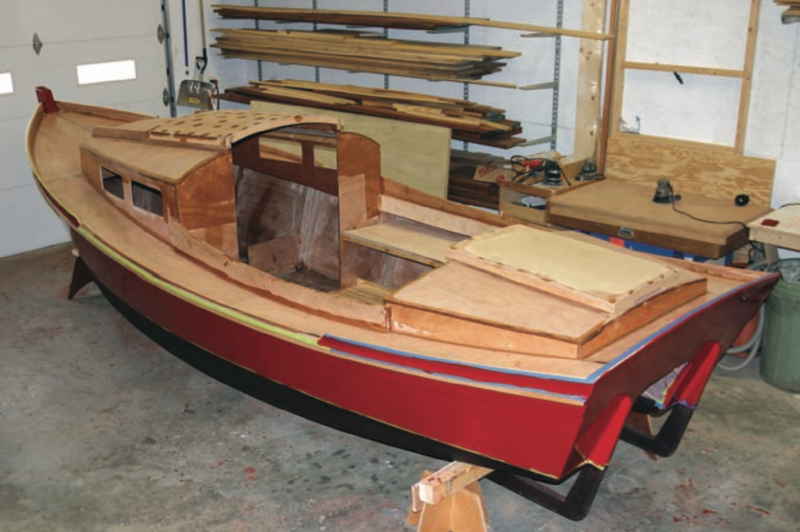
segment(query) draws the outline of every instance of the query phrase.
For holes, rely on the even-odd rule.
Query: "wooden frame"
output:
[[[771,200],[775,165],[775,160],[743,156],[750,103],[760,1],[750,0],[744,58],[741,69],[729,69],[636,61],[628,61],[627,56],[631,0],[615,0],[612,9],[612,24],[616,25],[617,38],[609,65],[610,73],[604,104],[605,110],[601,138],[605,145],[599,163],[600,171],[611,178],[640,183],[654,183],[661,178],[669,178],[678,193],[699,194],[731,202],[737,194],[747,194],[755,205],[768,206]],[[735,136],[731,146],[648,135],[623,133],[619,128],[625,91],[625,75],[628,70],[640,70],[681,73],[705,76],[724,77],[741,80]]]
[[[627,61],[627,51],[629,28],[629,20],[631,0],[614,0],[619,2],[617,12],[617,25],[614,63],[612,67],[613,85],[613,93],[610,110],[610,129],[608,135],[610,140],[621,134],[618,126],[621,120],[625,86],[625,71],[630,70],[644,70],[681,73],[709,76],[737,78],[742,80],[735,140],[733,148],[721,146],[714,148],[742,154],[744,149],[752,84],[752,79],[755,55],[758,23],[761,0],[750,0],[750,5],[743,65],[742,69],[722,69],[711,66],[706,67]],[[709,145],[697,142],[698,147],[707,147]]]

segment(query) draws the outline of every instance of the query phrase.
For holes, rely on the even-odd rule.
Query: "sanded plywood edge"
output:
[[[451,130],[447,128],[401,121],[326,110],[323,115],[340,119],[344,130],[363,134],[381,144],[381,163],[382,175],[417,189],[442,198],[446,197],[449,165]],[[251,107],[254,111],[276,113],[319,114],[320,110],[308,107],[267,102],[252,102]]]
[[[776,165],[776,160],[739,155],[732,151],[720,150],[710,147],[695,146],[656,138],[639,138],[635,135],[619,134],[611,137],[608,141],[606,159],[606,175],[611,178],[637,183],[653,183],[662,178],[669,179],[676,193],[691,193],[731,201],[739,194],[748,194],[753,205],[770,206]]]
[[[544,335],[539,335],[486,323],[463,316],[456,316],[429,308],[396,301],[390,295],[386,306],[390,320],[390,328],[392,332],[454,344],[505,352],[571,359],[578,359],[581,355],[580,347],[577,343]]]
[[[608,314],[513,282],[509,280],[458,262],[451,261],[402,287],[394,293],[391,299],[398,304],[422,309],[426,309],[473,321],[527,333],[541,334],[575,343],[594,333],[608,319]]]

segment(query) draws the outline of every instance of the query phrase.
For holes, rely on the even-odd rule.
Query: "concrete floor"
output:
[[[327,531],[403,531],[410,487],[424,469],[437,469],[442,463],[330,430],[264,404],[218,383],[161,350],[121,318],[92,286],[70,302],[65,298],[71,263],[69,246],[61,246],[0,260],[0,529],[4,532],[63,531]],[[638,450],[621,442],[588,519],[577,523],[558,517],[488,482],[482,482],[494,532],[549,531],[676,531],[680,530],[797,531],[800,527],[800,397],[763,384],[754,367],[738,374],[715,374],[676,456],[654,462]]]

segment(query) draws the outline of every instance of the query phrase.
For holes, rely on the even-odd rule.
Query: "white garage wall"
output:
[[[64,240],[66,234],[40,199],[30,180],[22,144],[25,124],[35,104],[32,87],[39,84],[53,85],[59,98],[165,114],[165,109],[136,84],[113,88],[100,86],[79,89],[74,82],[74,54],[85,54],[91,62],[145,50],[154,57],[140,64],[140,77],[157,85],[159,98],[164,73],[160,46],[153,49],[152,30],[160,21],[159,1],[133,2],[122,0],[5,0],[0,25],[0,73],[14,67],[16,94],[0,97],[0,144],[5,165],[0,175],[0,257]],[[781,25],[779,8],[770,0],[763,0],[746,153],[778,160],[773,206],[800,199],[800,75],[800,25]],[[473,43],[489,43],[525,53],[492,79],[523,84],[549,81],[552,70],[552,47],[550,39],[522,39],[515,32],[474,28],[469,35]],[[522,121],[529,139],[549,132],[550,91],[523,92],[472,85],[470,98],[508,110],[508,117]],[[511,0],[470,0],[472,16],[550,25],[555,18],[554,3]],[[569,154],[572,149],[576,94],[578,40],[564,38],[558,150]],[[644,128],[681,127],[691,135],[702,134],[714,139],[728,129],[731,118],[722,99],[712,103],[722,110],[673,124],[667,112],[645,121]],[[735,17],[723,15],[734,5],[747,0],[704,0],[720,18],[685,22],[701,31],[686,32],[686,40],[711,49],[720,39],[717,28],[735,25]],[[209,48],[210,63],[206,76],[219,78],[223,87],[241,85],[257,77],[256,61],[218,59],[216,51]],[[463,15],[464,0],[406,0],[389,2],[390,10]],[[182,0],[167,0],[171,16],[176,85],[185,78],[183,45]],[[462,97],[463,85],[391,77],[391,88]],[[194,77],[194,56],[201,53],[199,0],[186,0],[190,77]],[[321,80],[383,87],[383,76],[321,69]],[[314,79],[314,68],[280,65],[264,62],[263,77]],[[345,9],[382,10],[383,0],[317,0],[321,9]],[[660,35],[651,35],[645,54],[669,48],[675,38],[682,35],[679,27]],[[252,27],[252,23],[217,20],[210,7],[216,1],[204,0],[207,27]],[[578,27],[583,0],[565,0],[565,27]],[[641,105],[647,107],[670,99],[675,87],[652,87]],[[462,33],[420,37],[416,32],[390,31],[391,36],[461,42]],[[263,6],[312,7],[312,0],[260,0]],[[34,30],[42,36],[46,47],[38,59],[31,50],[30,41]],[[536,147],[501,152],[472,145],[474,151],[493,151],[507,156],[535,151]],[[736,43],[717,49],[733,56]],[[638,16],[659,19],[649,8]],[[231,4],[253,5],[252,0],[226,1]],[[281,24],[280,28],[307,27]],[[639,0],[646,6],[653,0]],[[179,108],[181,114],[193,111]],[[666,7],[670,2],[655,2]],[[154,7],[150,13],[143,5]]]
[[[31,178],[24,147],[24,135],[28,120],[36,106],[35,87],[41,85],[51,87],[57,99],[104,105],[151,113],[164,113],[161,96],[166,80],[163,48],[156,39],[156,29],[161,20],[160,0],[133,2],[124,0],[3,0],[3,15],[0,19],[0,71],[13,74],[15,93],[0,96],[0,159],[3,163],[0,173],[0,257],[14,254],[67,240],[67,233],[40,197]],[[134,59],[137,65],[137,80],[78,86],[76,68],[78,64],[112,61]],[[40,55],[36,55],[31,45],[34,33],[38,34],[44,45]]]
[[[747,155],[775,158],[778,162],[773,206],[800,199],[800,118],[799,25],[783,25],[780,21],[780,9],[770,0],[763,0],[746,148]],[[682,0],[676,3],[657,0],[633,0],[632,21],[646,21],[657,30],[634,36],[638,42],[630,47],[632,59],[654,61],[682,44],[690,53],[668,59],[673,62],[692,64],[702,58],[710,58],[718,65],[739,68],[745,42],[740,30],[746,19],[749,0]],[[691,81],[707,86],[706,95],[698,99],[688,98],[676,83],[662,83],[659,74],[636,72],[644,83],[633,84],[626,115],[632,122],[635,114],[646,115],[642,125],[646,132],[667,133],[678,138],[692,138],[721,143],[730,142],[739,89],[725,79]],[[472,28],[471,42],[492,44],[523,52],[524,56],[510,61],[504,71],[490,78],[494,80],[526,84],[549,81],[552,70],[552,47],[549,39],[524,39],[512,31]],[[535,138],[549,132],[551,92],[547,91],[528,92],[473,86],[469,89],[471,99],[506,109],[509,117],[523,121],[526,138]],[[576,93],[578,40],[565,38],[563,42],[561,101],[559,112],[558,150],[569,154],[573,146]],[[555,20],[554,1],[522,2],[518,0],[470,0],[471,16],[549,25]],[[464,15],[464,0],[406,0],[388,3],[393,11]],[[435,83],[391,76],[391,87],[461,98],[462,85],[445,82]],[[383,86],[383,76],[321,69],[321,81]],[[314,68],[273,64],[264,62],[264,77],[314,79]],[[342,9],[383,10],[383,0],[317,0],[319,9]],[[565,0],[564,21],[566,27],[579,28],[583,0]],[[390,30],[390,36],[461,42],[461,33],[427,36],[418,33]],[[312,7],[312,0],[262,0],[260,4],[278,7]],[[540,147],[500,151],[472,145],[471,150],[492,152],[509,156],[516,153],[529,154]],[[309,25],[272,25],[263,22],[263,27],[305,28]],[[685,109],[689,119],[673,112],[676,107]],[[670,17],[675,11],[692,14],[681,18]],[[239,76],[233,81],[227,85],[240,84]],[[253,5],[253,1],[241,1],[241,5]],[[250,77],[256,76],[251,66]]]

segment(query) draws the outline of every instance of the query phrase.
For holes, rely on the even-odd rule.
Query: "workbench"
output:
[[[745,224],[772,211],[769,207],[750,204],[743,206],[736,206],[733,198],[725,200],[675,191],[682,198],[674,204],[653,203],[655,186],[610,179],[551,198],[548,204],[548,222],[559,225],[677,251],[711,259],[720,258],[745,245],[749,239]],[[720,224],[699,221],[677,211],[682,211],[700,219],[721,222],[733,222]]]
[[[748,224],[750,231],[751,240],[763,243],[767,246],[773,246],[800,252],[800,204],[789,204],[756,219]],[[778,257],[773,253],[767,253],[769,259],[771,254],[774,261]]]

